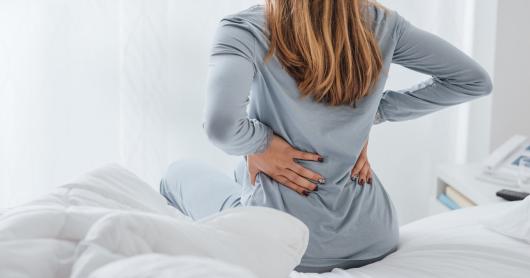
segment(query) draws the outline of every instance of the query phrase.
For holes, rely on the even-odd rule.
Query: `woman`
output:
[[[366,143],[372,125],[378,122],[408,120],[488,94],[492,88],[490,78],[483,68],[462,52],[438,37],[415,27],[396,12],[366,0],[267,0],[265,7],[258,5],[222,19],[214,40],[211,56],[204,127],[211,141],[228,154],[241,156],[241,162],[235,171],[234,181],[199,162],[182,161],[174,163],[161,183],[161,192],[173,205],[196,219],[229,207],[242,206],[266,206],[284,211],[302,220],[310,229],[309,245],[297,270],[305,272],[326,272],[336,267],[345,268],[358,267],[381,259],[396,249],[398,241],[398,224],[394,207],[377,176],[366,162]],[[431,76],[430,80],[405,90],[395,91],[383,89],[391,62]],[[369,186],[362,186],[368,180]]]

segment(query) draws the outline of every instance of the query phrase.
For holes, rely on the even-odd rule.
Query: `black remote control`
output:
[[[514,201],[523,200],[526,196],[530,195],[530,193],[521,192],[510,190],[504,189],[497,192],[496,191],[496,195],[508,201]]]

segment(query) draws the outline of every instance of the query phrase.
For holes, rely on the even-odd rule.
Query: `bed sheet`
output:
[[[482,224],[483,218],[511,207],[513,203],[502,203],[458,210],[433,216],[402,226],[400,230],[400,241],[398,250],[381,261],[359,268],[346,270],[336,269],[331,272],[322,274],[308,274],[292,272],[290,278],[360,278],[405,277],[409,278],[422,277],[466,277],[506,277],[521,278],[530,277],[530,245],[521,240],[508,237],[492,231]]]

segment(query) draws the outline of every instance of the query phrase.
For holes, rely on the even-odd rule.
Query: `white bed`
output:
[[[504,212],[515,204],[512,203],[501,203],[492,205],[458,210],[426,218],[401,227],[400,232],[400,243],[399,250],[395,253],[390,255],[383,260],[358,269],[340,270],[336,269],[331,273],[317,275],[307,274],[292,274],[292,278],[310,277],[331,278],[371,277],[375,278],[384,277],[486,277],[530,277],[530,244],[520,240],[500,234],[485,227],[482,223],[488,216]],[[526,216],[530,226],[530,211]]]
[[[198,222],[193,222],[168,205],[159,194],[131,173],[117,165],[108,165],[83,176],[71,183],[60,187],[53,193],[20,207],[7,211],[0,216],[0,277],[92,277],[257,277],[261,278],[288,277],[294,278],[421,277],[530,277],[530,197],[521,202],[505,203],[455,211],[427,218],[401,227],[400,249],[383,260],[361,268],[345,270],[336,269],[330,273],[318,274],[297,273],[291,271],[297,264],[307,245],[308,228],[296,219],[284,213],[266,208],[240,208],[227,211]]]

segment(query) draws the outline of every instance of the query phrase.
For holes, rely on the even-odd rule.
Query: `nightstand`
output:
[[[451,210],[437,199],[437,198],[440,193],[446,193],[446,187],[451,187],[466,199],[476,206],[494,203],[505,202],[505,200],[496,196],[496,192],[502,189],[511,189],[508,187],[494,184],[477,179],[477,176],[481,173],[482,165],[479,163],[475,163],[471,164],[448,164],[440,165],[436,170],[436,187],[433,196],[431,197],[430,214],[435,214]]]

